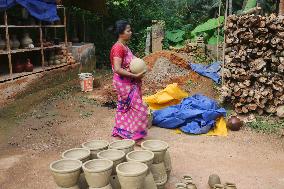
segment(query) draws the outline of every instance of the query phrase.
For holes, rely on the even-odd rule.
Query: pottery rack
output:
[[[0,76],[0,83],[2,83],[22,77],[51,70],[69,65],[66,63],[58,65],[48,66],[49,67],[44,66],[45,58],[45,54],[44,50],[49,49],[67,47],[67,30],[66,25],[67,21],[66,14],[66,10],[64,6],[58,4],[57,9],[63,9],[63,16],[64,21],[63,25],[43,25],[42,26],[41,21],[39,25],[8,25],[8,17],[6,9],[4,12],[4,25],[0,25],[0,28],[5,28],[5,30],[6,50],[2,51],[0,51],[0,55],[7,55],[8,57],[9,69],[9,74],[1,75]],[[40,33],[40,47],[36,47],[31,49],[22,49],[12,50],[10,46],[10,43],[9,28],[17,28],[21,29],[26,28],[38,28]],[[20,53],[28,52],[30,51],[40,51],[41,53],[41,67],[38,67],[34,68],[33,72],[13,73],[12,56],[13,54]],[[59,45],[55,45],[47,47],[44,47],[43,42],[43,29],[45,28],[60,28],[64,29],[64,44]]]

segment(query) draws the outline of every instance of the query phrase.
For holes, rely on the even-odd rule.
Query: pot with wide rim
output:
[[[125,161],[125,153],[123,151],[119,150],[111,149],[107,149],[109,150],[104,150],[98,153],[97,155],[99,159],[107,159],[113,161],[114,165],[113,166],[113,170],[112,175],[115,175],[116,173],[116,166],[121,163]]]
[[[50,169],[52,172],[53,177],[57,186],[61,188],[62,189],[79,189],[78,185],[77,185],[79,177],[81,172],[82,162],[78,160],[64,159],[60,159],[62,160],[55,161],[50,164]]]
[[[82,161],[82,163],[83,163],[89,160],[90,158],[90,153],[91,153],[89,149],[83,148],[75,148],[67,150],[66,151],[62,153],[62,158],[69,159],[74,159]]]
[[[109,143],[107,141],[103,140],[91,140],[93,141],[89,141],[82,144],[82,147],[85,148],[89,149],[91,152],[91,159],[97,159],[97,153],[103,150],[106,150],[108,147]]]
[[[142,149],[152,151],[154,154],[154,158],[153,162],[154,164],[158,164],[162,162],[164,162],[165,158],[165,154],[169,146],[168,145],[166,142],[159,140],[147,140],[143,142],[142,143],[141,145]]]
[[[121,140],[117,140],[109,144],[109,149],[113,149],[120,150],[124,151],[125,153],[126,154],[134,150],[135,141],[131,139],[125,139]]]
[[[122,189],[143,189],[143,185],[147,174],[148,167],[146,164],[138,162],[126,162],[119,164],[116,168],[117,174]]]

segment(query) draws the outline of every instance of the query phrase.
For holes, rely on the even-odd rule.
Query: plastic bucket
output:
[[[93,91],[93,84],[94,78],[92,74],[90,73],[82,73],[77,75],[79,75],[79,76],[81,88],[81,91],[86,92],[87,92]]]

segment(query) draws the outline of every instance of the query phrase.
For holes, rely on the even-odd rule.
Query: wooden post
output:
[[[65,7],[63,8],[64,12],[64,26],[65,40],[65,45],[67,48],[68,43],[67,39],[68,41],[67,34],[67,24],[66,11]]]
[[[39,27],[40,33],[40,40],[41,50],[41,54],[42,68],[45,69],[44,63],[45,63],[44,51],[43,40],[43,33],[42,28],[42,24],[40,21],[40,29]]]
[[[83,38],[85,44],[86,41],[86,24],[85,19],[85,15],[83,12],[82,16],[83,22]]]
[[[229,0],[228,5],[228,7],[229,13],[227,14],[232,15],[233,11],[232,8],[233,10],[233,0]],[[227,2],[226,1],[226,3],[227,3]]]
[[[5,9],[4,16],[5,27],[6,35],[6,45],[7,49],[6,49],[8,52],[8,56],[9,68],[10,76],[11,78],[13,73],[12,62],[11,49],[10,44],[10,40],[8,28],[8,21],[7,16],[7,12]]]
[[[217,52],[217,62],[219,59],[219,42],[220,28],[220,23],[221,9],[221,4],[222,4],[221,0],[219,0],[219,5],[218,20],[218,25],[217,40],[217,50],[216,48]]]
[[[224,30],[224,34],[223,49],[223,56],[222,67],[221,71],[222,79],[222,86],[223,86],[225,82],[224,81],[224,76],[225,60],[225,56],[226,40],[226,36],[225,31],[227,23],[228,9],[228,0],[226,0],[226,4],[224,16],[225,16]]]

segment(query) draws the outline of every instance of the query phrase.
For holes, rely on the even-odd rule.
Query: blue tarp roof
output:
[[[5,10],[19,4],[27,9],[30,14],[34,17],[40,20],[44,21],[48,21],[50,22],[59,20],[57,13],[56,1],[54,0],[0,0],[0,10]]]

